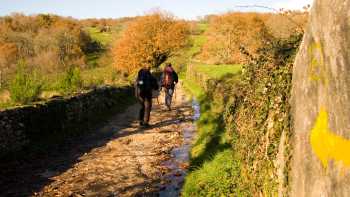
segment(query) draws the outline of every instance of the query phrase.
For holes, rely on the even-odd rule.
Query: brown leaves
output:
[[[266,14],[250,13],[229,13],[222,15],[210,17],[209,28],[207,32],[207,42],[203,47],[202,53],[200,55],[201,59],[209,63],[229,64],[242,63],[246,63],[245,55],[241,55],[240,48],[242,48],[252,56],[258,56],[258,49],[270,43],[274,38],[287,38],[296,32],[300,32],[300,27],[304,27],[307,22],[307,12],[289,12],[291,13],[274,14],[270,13]]]
[[[266,28],[264,22],[268,16],[264,14],[248,13],[228,13],[220,16],[212,17],[210,21],[210,25],[207,34],[208,40],[206,44],[204,45],[203,50],[201,57],[209,63],[243,63],[245,58],[241,55],[239,50],[242,45],[251,53],[255,53],[257,49],[263,44],[262,38],[261,38],[266,31]]]
[[[121,39],[116,42],[112,50],[114,58],[115,65],[117,69],[131,73],[145,65],[149,65],[155,67],[159,66],[171,56],[175,55],[178,50],[187,45],[187,39],[189,32],[189,26],[184,22],[175,20],[173,17],[163,13],[156,13],[154,14],[140,17],[130,24],[128,28],[124,31]]]
[[[90,37],[84,33],[79,21],[73,19],[47,14],[43,14],[28,16],[20,14],[13,14],[12,16],[0,17],[0,68],[7,68],[3,71],[3,75],[7,77],[6,82],[13,74],[18,60],[23,59],[25,60],[29,67],[35,69],[44,74],[62,72],[67,66],[74,65],[83,67],[85,64],[85,60],[84,51],[91,42]]]
[[[13,63],[16,59],[18,50],[17,49],[16,45],[12,43],[0,43],[0,68],[3,67],[7,66]]]

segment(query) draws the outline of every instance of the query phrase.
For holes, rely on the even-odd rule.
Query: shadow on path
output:
[[[53,182],[52,177],[59,175],[71,168],[77,163],[81,161],[81,157],[87,154],[94,149],[105,146],[109,142],[115,139],[124,137],[140,133],[146,133],[152,130],[157,129],[181,122],[193,121],[191,118],[181,117],[160,121],[148,128],[138,128],[135,121],[138,108],[138,105],[133,105],[123,113],[116,116],[95,128],[90,129],[91,131],[84,132],[84,134],[78,137],[70,137],[67,139],[41,139],[41,141],[35,142],[36,147],[28,147],[19,154],[10,156],[1,160],[0,165],[0,196],[4,197],[7,196],[30,196],[34,195],[47,185]],[[188,106],[180,106],[175,109],[180,112],[188,109]],[[142,187],[152,183],[145,183],[142,185],[134,185],[129,187]],[[130,132],[119,132],[127,128],[134,130]],[[118,156],[129,156],[134,157],[140,155],[130,155],[126,154]],[[154,113],[161,113],[160,109],[156,108]],[[153,196],[152,190],[148,195]],[[144,195],[148,196],[147,191]],[[159,132],[167,132],[165,130]],[[120,115],[125,116],[120,118]]]

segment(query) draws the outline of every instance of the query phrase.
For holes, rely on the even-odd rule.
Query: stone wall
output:
[[[56,134],[73,134],[88,128],[93,124],[104,119],[108,115],[127,106],[132,101],[132,89],[128,87],[123,88],[107,87],[102,87],[91,91],[66,98],[56,98],[44,103],[39,103],[28,106],[26,106],[0,111],[0,156],[7,154],[11,152],[20,150],[24,146],[35,140],[45,139],[45,136]]]

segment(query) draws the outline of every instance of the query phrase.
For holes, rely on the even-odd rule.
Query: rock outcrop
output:
[[[309,24],[301,47],[296,59],[293,76],[292,102],[294,122],[294,146],[292,172],[291,196],[301,197],[306,196],[350,196],[350,74],[350,0],[315,0],[311,12]]]

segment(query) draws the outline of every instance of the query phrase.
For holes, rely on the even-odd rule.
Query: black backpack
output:
[[[139,71],[136,81],[136,85],[139,91],[142,92],[151,92],[154,88],[154,83],[155,79],[154,78],[148,70],[145,70],[143,69]]]

